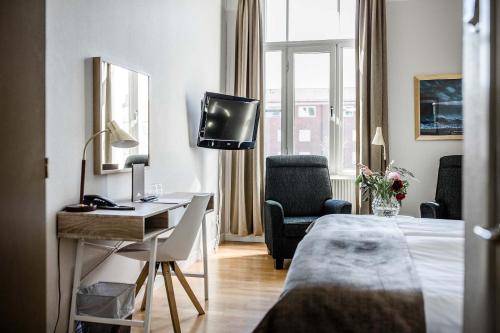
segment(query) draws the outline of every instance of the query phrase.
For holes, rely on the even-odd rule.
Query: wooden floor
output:
[[[208,302],[203,303],[203,280],[198,278],[186,278],[206,311],[206,315],[198,316],[197,312],[179,283],[175,277],[173,279],[182,332],[187,333],[202,332],[227,333],[251,332],[267,311],[280,296],[287,270],[287,262],[284,270],[274,270],[272,257],[268,255],[266,246],[262,243],[225,243],[219,247],[218,252],[209,259],[209,284],[210,298]],[[153,301],[152,332],[173,332],[163,279],[158,276],[156,280]],[[187,271],[194,272],[201,272],[201,263],[197,263]],[[139,313],[135,317],[142,319],[143,313]],[[132,332],[142,332],[142,329],[133,329]]]

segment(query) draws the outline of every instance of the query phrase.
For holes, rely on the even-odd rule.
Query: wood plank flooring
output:
[[[209,280],[210,300],[205,303],[203,299],[203,280],[198,278],[186,278],[206,311],[205,315],[199,316],[176,277],[173,277],[175,294],[179,315],[181,328],[183,333],[205,332],[210,333],[241,333],[251,332],[268,310],[277,300],[281,292],[289,263],[285,262],[285,270],[274,270],[274,264],[272,258],[268,255],[265,244],[259,243],[238,243],[234,242],[222,244],[215,255],[211,256],[209,263]],[[157,276],[153,299],[152,332],[173,332],[163,279]],[[200,261],[184,272],[200,272],[202,268]],[[142,329],[134,328],[132,332],[142,332]],[[143,313],[139,313],[133,317],[142,318]]]

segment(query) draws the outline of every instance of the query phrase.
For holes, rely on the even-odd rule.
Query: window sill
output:
[[[345,174],[331,174],[330,177],[331,180],[355,180],[356,176],[355,175]]]

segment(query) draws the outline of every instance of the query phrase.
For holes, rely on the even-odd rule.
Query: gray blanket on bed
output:
[[[419,279],[411,259],[405,238],[395,223],[390,219],[371,216],[339,215],[328,215],[317,220],[314,226],[298,246],[287,276],[283,293],[278,301],[258,325],[254,332],[284,332],[288,333],[299,332],[425,332],[425,320],[423,300]]]

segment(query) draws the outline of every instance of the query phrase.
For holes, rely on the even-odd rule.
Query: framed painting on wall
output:
[[[463,140],[463,121],[462,74],[446,74],[444,75],[419,75],[414,77],[415,121],[415,136],[416,140]]]

